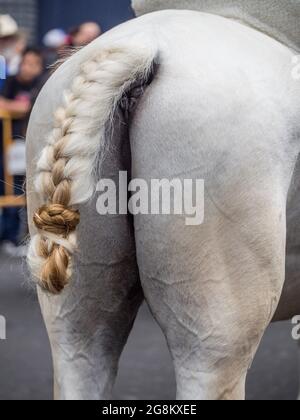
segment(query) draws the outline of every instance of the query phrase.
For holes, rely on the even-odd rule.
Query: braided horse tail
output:
[[[59,294],[69,282],[72,272],[72,256],[76,250],[76,229],[80,221],[78,206],[91,198],[95,189],[94,171],[96,159],[103,148],[106,128],[118,103],[127,89],[137,80],[146,79],[151,71],[155,56],[154,50],[138,45],[128,45],[123,47],[115,46],[102,50],[82,64],[68,91],[64,92],[61,107],[55,112],[53,129],[38,161],[35,179],[35,190],[40,196],[44,205],[35,212],[33,220],[38,233],[31,239],[28,254],[28,263],[33,276],[44,290],[53,294]]]

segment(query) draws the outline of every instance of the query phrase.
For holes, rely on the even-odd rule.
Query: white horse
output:
[[[32,272],[39,284],[39,297],[52,348],[56,399],[111,399],[120,356],[144,297],[166,336],[175,367],[178,399],[244,399],[246,375],[264,333],[271,321],[289,319],[300,312],[298,193],[300,182],[298,159],[300,148],[300,82],[295,75],[295,56],[300,45],[299,32],[294,20],[299,14],[300,1],[253,1],[146,1],[134,2],[139,13],[167,7],[197,9],[210,13],[188,10],[166,10],[147,14],[114,29],[74,55],[55,72],[39,96],[32,114],[27,138],[28,158],[28,201],[32,240],[28,257]],[[99,177],[116,180],[120,170],[128,170],[132,179],[203,179],[205,183],[205,220],[201,226],[186,226],[181,216],[165,216],[137,215],[133,218],[125,214],[101,216],[97,213],[95,187]],[[285,24],[277,17],[282,11]]]

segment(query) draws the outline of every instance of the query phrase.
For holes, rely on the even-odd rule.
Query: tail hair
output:
[[[76,229],[80,221],[78,206],[91,198],[95,189],[95,182],[93,172],[96,159],[104,145],[106,126],[123,94],[138,79],[147,78],[151,72],[155,56],[151,48],[130,45],[122,47],[114,46],[101,51],[82,64],[69,90],[63,94],[62,104],[56,111],[54,117],[54,127],[38,162],[35,183],[35,190],[40,195],[44,205],[35,212],[33,220],[38,233],[32,237],[28,253],[28,262],[33,276],[44,290],[53,294],[60,294],[69,282],[72,272],[72,257],[77,247]]]

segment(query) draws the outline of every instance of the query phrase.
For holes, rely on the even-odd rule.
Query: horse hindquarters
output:
[[[131,138],[135,177],[145,179],[150,186],[151,179],[205,179],[205,219],[201,226],[186,226],[184,216],[140,215],[135,217],[135,226],[138,261],[144,294],[167,339],[175,365],[178,399],[243,399],[245,395],[245,378],[263,334],[270,322],[278,303],[284,281],[286,226],[285,214],[287,190],[293,169],[284,163],[290,161],[284,149],[277,148],[277,157],[270,152],[279,144],[275,128],[268,125],[268,108],[257,109],[256,120],[260,128],[259,134],[248,128],[248,106],[253,110],[253,104],[239,100],[234,103],[216,103],[209,116],[203,114],[207,103],[214,106],[211,100],[196,91],[189,92],[189,81],[181,80],[178,94],[172,80],[162,76],[153,84],[140,105],[132,125]],[[151,130],[144,130],[151,122]],[[165,100],[170,107],[162,106]],[[164,68],[161,74],[169,74]],[[278,137],[282,134],[278,128]]]
[[[264,56],[268,53],[266,61],[271,69],[278,64],[272,53],[273,41],[237,24],[217,17],[190,12],[175,13],[170,11],[130,22],[80,51],[57,71],[35,105],[28,136],[29,192],[30,222],[35,211],[38,231],[31,226],[33,240],[29,255],[33,273],[43,288],[58,293],[69,283],[62,296],[54,297],[39,293],[52,345],[57,379],[61,388],[60,396],[67,398],[98,398],[110,394],[118,357],[141,300],[130,219],[120,216],[96,220],[95,203],[83,204],[91,197],[95,186],[91,174],[115,105],[132,83],[148,79],[155,59],[159,57],[159,73],[148,92],[157,92],[144,107],[145,113],[137,112],[138,125],[132,130],[133,176],[142,178],[175,176],[202,177],[209,183],[209,216],[202,227],[186,230],[179,219],[150,218],[147,224],[136,218],[139,263],[148,300],[168,337],[177,369],[179,397],[243,396],[242,384],[245,371],[272,311],[281,288],[284,239],[284,217],[279,214],[284,208],[286,186],[282,179],[279,166],[268,160],[268,148],[278,150],[273,143],[274,126],[285,118],[266,114],[267,101],[261,104],[258,115],[253,115],[258,100],[249,103],[248,97],[262,98],[263,88],[253,92],[254,83],[245,76],[246,70],[259,75]],[[231,215],[235,209],[238,214],[232,219],[237,231],[242,230],[243,246],[240,254],[236,238],[232,239],[230,226],[223,224],[224,213]],[[71,213],[73,223],[69,223],[48,224],[48,217],[53,216],[53,206],[60,209],[60,216]],[[260,187],[258,212],[250,213],[254,206],[242,207],[257,196],[252,187],[256,181]],[[81,214],[81,224],[78,231],[79,253],[75,252],[73,230],[78,222],[77,206]],[[249,129],[247,111],[251,111],[251,120],[258,118],[258,132]],[[243,68],[231,69],[231,57],[242,44],[242,53],[233,60],[237,68],[241,62]],[[243,102],[236,101],[236,95],[245,88],[250,88]],[[214,190],[224,186],[232,187],[231,194],[221,195]],[[262,146],[267,150],[257,156],[252,152]],[[244,165],[234,166],[245,157],[252,156]],[[196,370],[194,377],[190,376],[191,358]],[[225,382],[231,384],[231,394],[222,388]],[[52,93],[66,91],[68,95],[54,97]],[[32,163],[44,151],[37,168]],[[255,71],[257,49],[262,53]],[[243,333],[237,326],[239,322],[247,325]],[[251,58],[252,41],[253,36],[257,41]],[[234,103],[221,103],[231,95]],[[277,93],[280,87],[276,83],[271,89]],[[74,252],[74,270],[71,280],[72,258]],[[216,167],[225,172],[216,177]],[[200,372],[207,373],[204,385]],[[113,174],[123,167],[115,164]],[[147,21],[151,40],[147,40]],[[110,178],[112,171],[100,175]],[[257,145],[251,146],[256,133]],[[204,112],[208,109],[214,111],[211,115]],[[146,93],[140,103],[149,98]],[[42,200],[38,199],[37,191],[41,193]],[[279,96],[274,103],[282,103]],[[183,380],[189,374],[190,381]],[[283,163],[286,156],[280,156]]]

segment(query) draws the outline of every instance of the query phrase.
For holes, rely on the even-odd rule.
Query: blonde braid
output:
[[[92,195],[94,191],[93,169],[95,165],[95,158],[100,152],[105,134],[105,127],[117,104],[126,89],[139,77],[146,77],[152,66],[154,54],[145,48],[128,47],[107,49],[81,65],[79,74],[74,80],[69,92],[64,94],[63,104],[56,112],[54,118],[54,128],[38,162],[35,188],[45,203],[34,215],[33,220],[38,232],[32,239],[28,255],[28,259],[31,270],[42,288],[51,293],[58,294],[64,289],[68,282],[72,273],[72,256],[76,249],[76,229],[80,221],[80,214],[76,206],[87,201]]]

